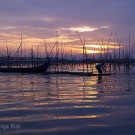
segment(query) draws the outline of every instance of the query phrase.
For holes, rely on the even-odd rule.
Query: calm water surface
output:
[[[122,134],[127,135],[135,135],[135,74],[116,74],[109,76],[97,77],[99,76],[87,77],[76,76],[66,75],[54,75],[32,74],[11,74],[1,73],[0,76],[0,134],[3,135],[42,135],[109,135],[118,135]]]

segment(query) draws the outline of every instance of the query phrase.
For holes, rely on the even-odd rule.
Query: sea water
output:
[[[124,73],[118,74],[113,74],[109,76],[89,76],[89,77],[66,75],[51,75],[39,74],[1,73],[0,76],[0,135],[109,135],[121,135],[134,135],[135,133],[135,74],[128,74]]]

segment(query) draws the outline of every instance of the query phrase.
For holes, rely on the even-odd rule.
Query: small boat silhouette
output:
[[[47,61],[49,62],[45,62],[44,64],[38,66],[32,67],[26,67],[28,68],[22,67],[0,67],[0,72],[14,72],[18,73],[16,72],[27,73],[34,73],[47,72],[48,69],[50,65],[50,61]]]

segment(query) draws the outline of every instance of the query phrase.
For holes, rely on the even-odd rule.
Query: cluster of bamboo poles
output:
[[[51,48],[48,49],[46,40],[44,40],[45,56],[45,58],[43,58],[39,57],[39,45],[37,48],[36,56],[33,49],[30,50],[30,57],[26,57],[23,53],[23,49],[22,34],[21,35],[21,41],[19,46],[15,52],[11,57],[11,53],[7,44],[6,42],[6,57],[1,57],[1,66],[10,67],[11,65],[15,66],[20,67],[36,66],[46,61],[44,60],[50,59],[52,60],[51,67],[53,69],[57,72],[57,71],[61,71],[66,68],[71,68],[71,69],[77,66],[82,66],[83,72],[89,72],[90,68],[92,73],[95,63],[100,62],[104,62],[111,73],[113,67],[113,72],[118,66],[120,71],[121,64],[122,65],[126,68],[124,69],[129,69],[129,67],[134,66],[135,62],[134,56],[135,52],[135,43],[131,45],[131,41],[130,32],[129,33],[128,42],[127,40],[125,45],[122,40],[119,39],[117,34],[116,32],[114,37],[111,32],[109,36],[107,43],[106,43],[105,43],[104,39],[99,39],[96,35],[97,44],[100,45],[100,52],[99,54],[93,53],[91,54],[87,53],[88,48],[86,47],[85,38],[83,40],[81,37],[78,31],[77,34],[81,42],[82,48],[82,60],[76,60],[72,50],[66,51],[64,43],[60,43],[59,40],[58,33],[56,33],[56,37],[57,37],[56,41]],[[112,46],[111,41],[113,37],[113,48],[110,49],[109,47],[111,44]],[[105,49],[104,45],[107,44]]]
[[[114,72],[117,68],[120,72],[121,68],[122,68],[127,71],[129,71],[133,66],[134,68],[135,62],[135,57],[134,59],[135,53],[135,41],[132,45],[131,42],[131,36],[129,31],[128,39],[125,43],[124,41],[119,39],[117,34],[115,31],[115,36],[112,35],[112,33],[110,34],[108,39],[107,42],[103,39],[99,39],[96,35],[97,42],[97,46],[98,44],[100,46],[99,51],[101,53],[97,54],[96,53],[90,54],[87,53],[88,48],[86,46],[85,41],[85,37],[83,41],[78,32],[77,33],[82,45],[82,47],[83,53],[82,51],[83,57],[82,55],[83,72],[87,72],[89,71],[89,67],[92,68],[92,73],[93,71],[92,63],[94,67],[96,62],[97,63],[101,62],[106,63],[106,69],[109,69],[110,72]],[[112,45],[111,41],[113,38],[113,48],[109,48],[110,45]],[[106,45],[106,47],[103,46]]]

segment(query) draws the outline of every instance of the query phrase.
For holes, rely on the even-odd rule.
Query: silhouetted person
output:
[[[104,65],[104,63],[98,63],[96,64],[96,68],[97,70],[99,75],[102,75],[102,69]]]

